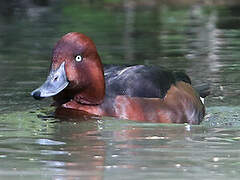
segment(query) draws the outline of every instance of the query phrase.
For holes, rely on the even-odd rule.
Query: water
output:
[[[134,179],[238,179],[240,166],[239,160],[240,120],[239,92],[240,48],[240,4],[236,1],[223,1],[213,4],[209,1],[196,2],[192,1],[132,1],[87,1],[65,0],[58,1],[52,0],[32,0],[18,1],[0,1],[0,165],[0,179]],[[54,109],[48,107],[52,100],[36,101],[28,94],[45,80],[48,71],[52,48],[58,39],[66,32],[77,31],[88,34],[95,42],[103,62],[107,64],[136,64],[159,65],[174,69],[185,70],[192,78],[193,84],[210,83],[212,94],[206,99],[207,115],[204,122],[198,126],[138,123],[106,117],[95,119],[82,119],[77,122],[63,122],[50,116]]]

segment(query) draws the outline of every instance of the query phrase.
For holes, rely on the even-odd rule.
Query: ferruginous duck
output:
[[[43,85],[30,94],[36,99],[41,99],[47,97],[53,97],[56,107],[55,116],[75,117],[85,114],[97,116],[109,116],[143,122],[172,123],[183,123],[198,124],[203,120],[205,113],[205,108],[199,96],[205,97],[210,92],[203,88],[199,92],[192,87],[190,78],[185,73],[170,71],[162,67],[139,65],[132,66],[106,65],[104,69],[101,60],[94,43],[90,38],[83,34],[76,32],[72,32],[63,36],[57,43],[54,48],[52,58],[49,75]]]

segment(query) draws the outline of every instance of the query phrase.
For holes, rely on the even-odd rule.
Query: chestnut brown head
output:
[[[49,75],[45,83],[39,88],[32,92],[32,95],[36,98],[54,96],[61,92],[67,92],[71,98],[80,103],[89,104],[100,104],[104,98],[105,90],[104,78],[102,65],[101,60],[97,52],[95,45],[92,40],[83,34],[74,32],[67,34],[60,39],[55,46],[53,52],[52,60]]]

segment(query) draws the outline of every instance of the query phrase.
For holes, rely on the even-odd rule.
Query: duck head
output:
[[[92,105],[100,104],[103,100],[105,93],[105,87],[103,70],[101,60],[97,52],[95,45],[92,40],[83,34],[75,32],[71,32],[63,36],[57,43],[54,48],[52,58],[49,74],[44,84],[37,89],[32,92],[31,94],[35,99],[39,99],[52,96],[56,96],[61,93],[68,94],[68,98],[84,104],[94,104]]]

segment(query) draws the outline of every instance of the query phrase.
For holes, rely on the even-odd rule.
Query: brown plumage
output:
[[[50,70],[50,74],[46,82],[39,88],[31,93],[37,99],[52,96],[57,107],[55,115],[58,117],[69,117],[75,118],[83,115],[110,116],[142,122],[175,123],[185,123],[198,124],[203,120],[205,113],[205,109],[198,94],[191,85],[190,79],[185,73],[175,73],[160,67],[151,67],[142,65],[132,66],[110,66],[103,69],[102,63],[95,46],[92,40],[83,34],[74,32],[66,35],[62,37],[55,46]]]

